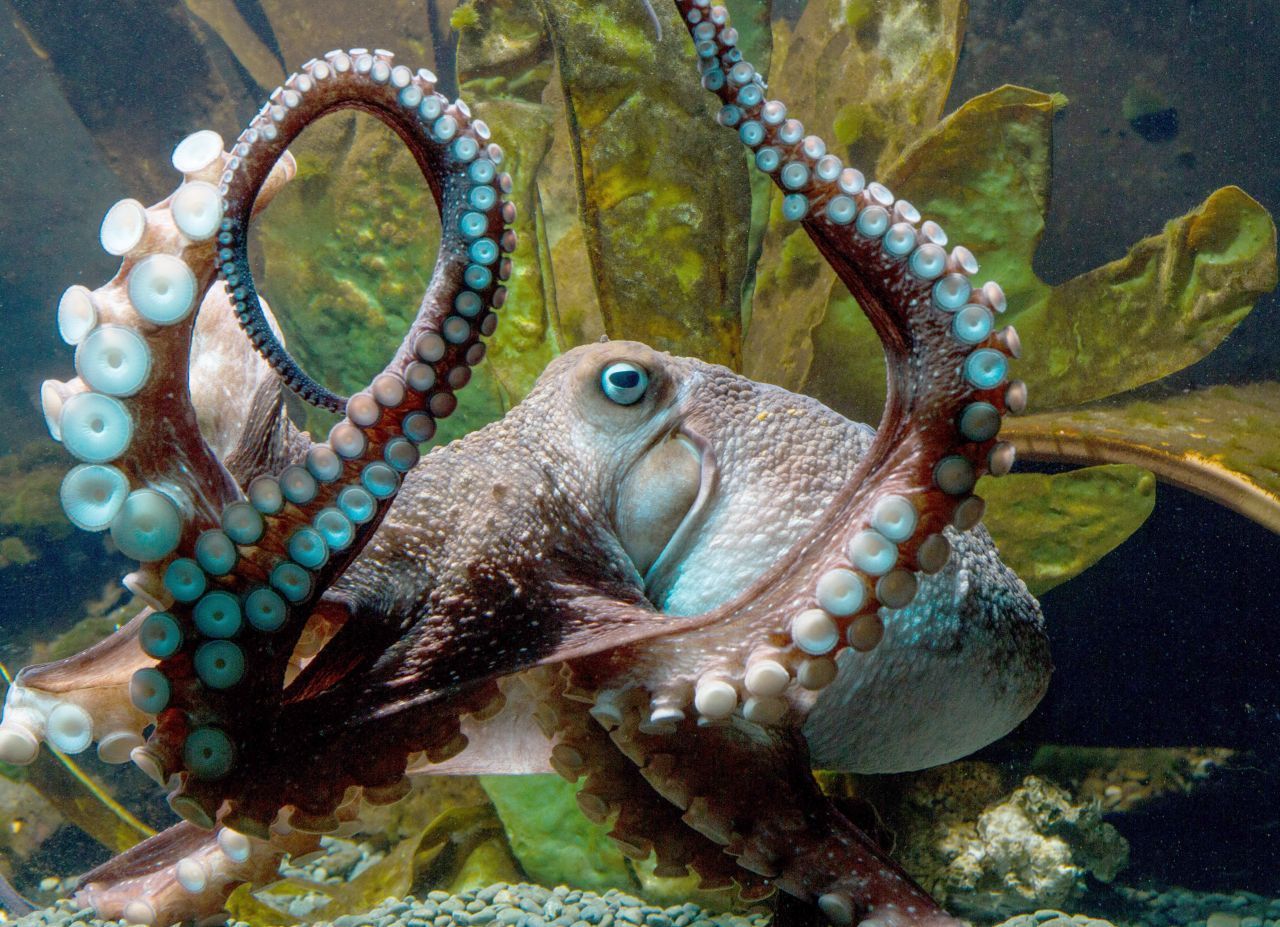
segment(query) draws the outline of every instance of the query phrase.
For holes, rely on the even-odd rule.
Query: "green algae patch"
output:
[[[734,892],[700,890],[698,876],[672,877],[655,875],[656,856],[651,853],[647,859],[633,860],[623,855],[609,837],[610,826],[592,824],[580,811],[576,799],[579,786],[554,775],[527,775],[519,776],[483,776],[479,779],[503,822],[510,847],[529,879],[543,885],[565,884],[575,888],[603,891],[613,889],[637,893],[656,904],[680,904],[691,900],[705,907],[726,910],[734,905]]]
[[[291,149],[299,165],[298,175],[278,195],[256,223],[256,251],[265,271],[259,275],[261,292],[273,308],[295,357],[318,380],[343,395],[362,389],[395,352],[419,306],[434,267],[439,241],[439,226],[434,199],[415,162],[396,135],[371,116],[342,114],[330,117],[307,129]],[[332,418],[308,411],[307,426],[323,435]]]
[[[608,828],[588,821],[579,810],[575,797],[578,787],[550,774],[519,776],[483,776],[480,781],[503,822],[512,851],[531,880],[544,885],[566,884],[576,888],[603,891],[613,888],[634,892],[639,888],[626,859],[607,836]]]
[[[1020,454],[1028,459],[1072,463],[1120,462],[1145,467],[1169,482],[1212,499],[1280,534],[1280,382],[1264,382],[1238,386],[1219,386],[1153,401],[1095,405],[1087,408],[1011,419],[1001,435],[1016,445]]]
[[[10,566],[24,566],[36,561],[39,555],[34,551],[20,538],[16,536],[7,536],[0,539],[0,569]]]
[[[51,442],[42,440],[29,443],[17,450],[0,458],[0,530],[15,530],[23,534],[42,533],[54,539],[70,535],[71,526],[62,511],[59,499],[59,487],[66,472],[73,464],[59,447]],[[14,561],[21,559],[11,549],[8,554]]]
[[[1016,319],[1028,348],[1017,374],[1027,380],[1036,409],[1048,409],[1083,403],[1135,388],[1180,370],[1210,353],[1251,311],[1254,301],[1277,286],[1276,230],[1268,211],[1236,186],[1216,190],[1196,209],[1168,223],[1162,233],[1137,242],[1126,256],[1055,287],[1044,302],[1026,309]]]
[[[451,28],[460,33],[478,26],[479,16],[477,11],[479,4],[474,2],[461,4],[455,8],[448,18]]]
[[[612,9],[557,0],[540,0],[555,46],[566,107],[583,234],[604,327],[610,337],[642,340],[661,350],[674,350],[738,368],[741,347],[740,300],[747,267],[747,239],[751,206],[746,167],[736,139],[715,124],[713,99],[702,89],[690,61],[687,35],[672,9],[657,8],[664,25],[662,41],[656,41],[648,18],[640,5]]]
[[[840,150],[834,152],[872,177],[879,177],[907,146],[933,127],[942,114],[962,41],[967,8],[963,0],[814,0],[806,5],[786,46],[785,58],[775,61],[770,83],[770,96],[785,101],[791,114],[827,138],[830,126],[838,126]]]
[[[0,570],[28,565],[39,560],[47,545],[52,545],[70,535],[72,527],[62,510],[59,498],[59,489],[66,472],[73,465],[58,446],[48,441],[34,441],[0,458]]]
[[[1032,594],[1039,595],[1083,572],[1130,537],[1150,516],[1156,500],[1155,476],[1142,468],[1124,465],[1104,465],[1056,475],[1017,474],[999,478],[984,477],[976,492],[988,502],[984,521],[997,543],[1003,560],[1025,581]]]

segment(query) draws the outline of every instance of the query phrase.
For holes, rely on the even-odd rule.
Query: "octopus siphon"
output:
[[[181,186],[150,209],[125,199],[103,220],[101,242],[123,265],[99,290],[70,287],[58,307],[59,332],[75,349],[77,378],[43,385],[42,404],[51,433],[78,460],[60,488],[65,513],[79,528],[109,532],[119,550],[140,564],[124,583],[148,607],[112,636],[75,657],[23,670],[9,690],[0,731],[0,760],[30,763],[42,744],[137,765],[165,789],[181,822],[82,877],[79,898],[105,916],[150,925],[218,915],[235,885],[270,881],[283,854],[313,851],[321,834],[358,830],[362,808],[403,798],[414,775],[549,771],[583,782],[577,802],[631,857],[657,856],[659,875],[697,873],[704,887],[733,886],[748,900],[784,891],[841,927],[957,924],[817,788],[812,767],[871,773],[917,769],[958,758],[1012,730],[1043,696],[1051,668],[1040,609],[982,529],[977,477],[1009,472],[1014,450],[998,438],[1002,415],[1023,410],[1027,390],[1007,370],[1021,350],[997,283],[976,284],[977,260],[907,202],[834,156],[775,100],[739,50],[725,9],[706,0],[677,0],[706,89],[722,100],[718,118],[784,192],[783,214],[802,225],[876,327],[888,362],[888,402],[877,429],[851,422],[815,401],[705,363],[617,340],[574,348],[550,363],[527,398],[496,423],[419,457],[483,356],[508,293],[515,214],[501,149],[462,101],[447,102],[429,71],[408,69],[383,50],[335,51],[305,64],[271,98],[228,152],[216,132],[196,132],[174,150]],[[343,399],[315,381],[290,357],[248,266],[249,223],[295,171],[287,147],[312,120],[345,106],[373,113],[397,133],[419,164],[441,213],[442,241],[432,280],[400,348],[364,391]],[[322,443],[295,428],[284,410],[284,388],[344,416]]]

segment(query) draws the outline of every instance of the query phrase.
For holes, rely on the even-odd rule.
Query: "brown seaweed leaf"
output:
[[[1276,285],[1276,232],[1268,212],[1236,187],[1222,188],[1185,216],[1170,222],[1162,233],[1136,243],[1127,256],[1052,288],[1040,280],[1030,264],[1043,230],[1047,206],[1053,114],[1063,99],[1018,87],[1003,87],[968,101],[903,156],[886,177],[886,183],[944,225],[952,239],[970,246],[983,264],[984,274],[1000,281],[1010,299],[1009,320],[1016,322],[1027,349],[1015,372],[1028,382],[1033,402],[1038,408],[1070,406],[1144,385],[1183,368],[1205,356],[1246,316],[1255,300]],[[875,337],[843,287],[834,285],[824,318],[812,332],[814,359],[801,388],[855,418],[877,414],[883,399],[883,370]]]
[[[1043,231],[1051,174],[1051,133],[1054,114],[1064,103],[1063,97],[1007,86],[969,100],[908,151],[887,174],[883,181],[945,227],[953,240],[965,242],[983,262],[983,272],[1000,281],[1013,306],[1028,305],[1048,290],[1032,272],[1031,261]],[[798,372],[801,388],[849,416],[875,422],[883,408],[885,376],[880,344],[866,318],[845,288],[832,278],[823,315],[812,326],[812,364]],[[1028,353],[1037,346],[1028,337]]]
[[[1078,463],[1112,462],[1132,464],[1149,469],[1168,482],[1210,498],[1280,534],[1280,382],[1263,382],[1240,386],[1217,386],[1155,401],[1135,401],[1119,405],[1098,404],[1082,409],[1011,419],[1001,436],[1014,442],[1021,456],[1033,460]]]
[[[977,491],[988,503],[984,520],[1006,561],[1037,596],[1083,572],[1135,532],[1151,514],[1155,504],[1155,477],[1148,471],[1135,466],[1111,465],[1086,468],[1056,475],[1016,474],[999,479],[983,478]]]
[[[1266,210],[1237,186],[1217,189],[1198,208],[1168,223],[1162,233],[1136,243],[1125,257],[1052,288],[1045,299],[1016,314],[1017,325],[1029,345],[1044,346],[1029,350],[1018,373],[1028,382],[1037,410],[1075,405],[1137,388],[1192,364],[1213,351],[1251,310],[1255,300],[1276,287],[1276,227]]]
[[[553,318],[554,291],[537,180],[551,145],[554,121],[564,115],[543,99],[553,68],[552,46],[542,18],[535,6],[522,0],[472,0],[453,18],[459,30],[458,71],[462,92],[477,115],[491,125],[500,127],[505,169],[514,180],[510,199],[517,208],[515,225],[519,245],[512,256],[514,268],[502,312],[501,335],[489,343],[487,367],[500,389],[504,411],[521,399],[561,347]]]
[[[781,24],[769,94],[783,100],[810,125],[822,127],[832,152],[878,176],[878,166],[891,162],[901,151],[934,126],[942,114],[964,32],[968,4],[960,0],[888,0],[812,0],[789,37]],[[799,390],[814,358],[810,332],[823,316],[836,278],[798,224],[784,221],[780,211],[781,195],[773,195],[772,209],[757,270],[756,288],[742,357],[747,376]],[[878,342],[871,342],[878,357]]]
[[[663,40],[655,41],[648,18],[640,4],[619,4],[603,15],[598,5],[539,0],[554,42],[567,111],[584,241],[605,330],[612,337],[640,339],[660,349],[675,350],[734,367],[740,366],[740,309],[750,211],[747,170],[735,138],[715,126],[712,102],[688,67],[687,38],[676,23],[674,10],[659,10],[665,21]]]
[[[1163,233],[1138,242],[1125,257],[1053,288],[1031,269],[1048,205],[1053,116],[1065,102],[1061,97],[1005,86],[971,100],[913,145],[886,174],[885,182],[945,226],[954,239],[974,248],[988,273],[1003,284],[1028,350],[1016,369],[1040,407],[1070,405],[1135,388],[1187,366],[1212,351],[1276,282],[1276,232],[1269,213],[1236,187],[1220,189],[1189,214],[1169,223]],[[1150,513],[1154,497],[1144,481],[1085,471],[1080,477],[1022,477],[984,483],[1002,552],[1036,592],[1081,572],[1132,533]],[[807,301],[826,293],[824,314],[796,302],[786,303],[791,318],[772,318],[774,378],[818,397],[851,417],[874,421],[883,403],[884,376],[879,344],[860,310],[811,249],[794,237],[784,242],[772,272]],[[1277,490],[1275,478],[1258,477],[1244,489],[1240,474],[1226,475],[1227,464],[1190,466],[1195,444],[1187,443],[1176,464],[1157,465],[1134,445],[1164,440],[1153,434],[1120,435],[1125,422],[1116,421],[1110,443],[1048,453],[1044,444],[1058,419],[1044,416],[1038,426],[1010,421],[1012,435],[1038,430],[1014,441],[1031,456],[1084,463],[1123,462],[1151,469],[1163,477],[1206,494],[1272,527],[1277,522],[1264,493]],[[758,306],[748,336],[748,351],[766,323]],[[1090,491],[1108,505],[1087,505]],[[1199,434],[1193,426],[1179,433]]]

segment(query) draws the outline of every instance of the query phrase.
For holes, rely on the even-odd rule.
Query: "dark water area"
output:
[[[1280,864],[1264,849],[1280,842],[1274,795],[1280,794],[1280,587],[1280,544],[1274,534],[1212,503],[1172,486],[1160,485],[1155,513],[1129,540],[1087,573],[1043,596],[1057,670],[1049,694],[1014,738],[1072,744],[1144,746],[1215,743],[1249,751],[1252,760],[1195,799],[1125,817],[1125,831],[1151,878],[1203,887],[1235,880],[1274,892],[1280,885]],[[1056,283],[1122,256],[1128,247],[1225,184],[1237,184],[1274,213],[1280,206],[1280,114],[1274,89],[1280,79],[1280,57],[1274,53],[1280,10],[1272,3],[1180,2],[975,3],[953,90],[953,103],[1004,81],[1064,93],[1070,101],[1055,123],[1052,203],[1035,266],[1044,279]],[[1250,316],[1208,358],[1139,393],[1154,396],[1221,383],[1274,379],[1280,369],[1280,301],[1274,293],[1259,300]],[[1125,98],[1137,90],[1177,112],[1177,132],[1173,138],[1150,141],[1126,118]],[[1140,851],[1171,839],[1169,853]]]
[[[1135,240],[1158,232],[1171,217],[1187,212],[1218,187],[1237,184],[1274,214],[1280,205],[1280,104],[1275,93],[1280,71],[1275,43],[1280,31],[1280,7],[1273,3],[1224,0],[1139,0],[1129,3],[980,0],[971,4],[970,26],[951,92],[951,106],[1004,82],[1065,94],[1069,102],[1055,123],[1052,199],[1044,238],[1034,264],[1044,280],[1055,284],[1122,256]],[[1212,355],[1159,385],[1168,391],[1216,383],[1274,378],[1280,370],[1280,299],[1274,293],[1260,300],[1251,314]],[[1156,142],[1145,140],[1125,116],[1126,97],[1150,98],[1177,112],[1177,136]]]

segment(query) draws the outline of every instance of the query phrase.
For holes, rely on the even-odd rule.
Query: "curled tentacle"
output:
[[[165,577],[179,602],[163,619],[170,633],[156,669],[134,676],[139,699],[157,714],[157,728],[145,751],[163,781],[179,770],[184,774],[170,802],[183,816],[208,826],[224,800],[263,788],[254,771],[271,738],[253,736],[272,729],[296,643],[319,597],[368,541],[398,491],[403,473],[418,462],[418,444],[433,436],[436,422],[456,408],[455,394],[485,353],[479,335],[492,333],[510,269],[512,207],[501,200],[511,181],[497,172],[501,154],[482,122],[471,120],[464,103],[447,104],[435,91],[432,74],[393,65],[390,54],[356,49],[309,62],[280,89],[237,142],[222,181],[225,214],[219,235],[219,259],[241,321],[268,361],[278,366],[283,350],[261,318],[244,254],[251,208],[274,163],[310,121],[341,107],[359,107],[383,119],[404,139],[426,176],[442,214],[442,241],[435,271],[418,313],[396,355],[369,387],[346,402],[346,416],[323,442],[274,478],[259,478],[248,486],[249,501],[225,509],[221,529],[205,533]],[[278,797],[274,807],[305,798],[300,794]],[[255,822],[262,826],[262,799],[257,800]]]
[[[676,0],[679,10],[693,37],[706,87],[724,100],[719,122],[735,129],[785,194],[784,213],[802,224],[868,314],[883,342],[889,371],[889,398],[876,437],[849,481],[811,531],[754,584],[733,601],[705,616],[704,642],[687,638],[619,652],[599,662],[617,670],[634,662],[630,675],[653,685],[655,715],[674,725],[684,720],[686,708],[712,721],[735,714],[764,725],[778,724],[794,708],[806,711],[812,695],[836,678],[834,657],[843,649],[871,650],[884,633],[880,610],[904,608],[915,599],[920,574],[935,574],[946,565],[952,549],[943,529],[971,530],[979,521],[984,503],[971,491],[981,473],[1004,474],[1012,464],[1012,447],[996,440],[1004,411],[1021,411],[1026,387],[1007,379],[1008,360],[1020,350],[1014,329],[995,330],[995,316],[1005,309],[1003,294],[994,282],[976,288],[969,280],[978,265],[965,247],[944,251],[945,233],[910,206],[828,153],[822,140],[805,132],[780,101],[767,101],[762,78],[742,58],[726,9],[704,0]],[[729,625],[738,643],[729,655],[717,645]],[[690,660],[688,653],[710,654],[703,660]]]
[[[60,495],[65,514],[80,528],[110,532],[119,550],[143,563],[124,583],[156,611],[173,602],[160,577],[181,544],[193,544],[200,533],[216,526],[221,508],[243,497],[237,481],[251,458],[270,458],[298,437],[281,415],[259,415],[253,434],[247,434],[241,401],[226,390],[227,381],[249,390],[267,410],[279,398],[274,376],[252,353],[241,349],[244,340],[231,322],[234,342],[225,337],[230,308],[223,286],[214,286],[213,240],[221,214],[213,181],[225,159],[216,133],[200,132],[178,145],[173,162],[185,175],[184,183],[168,198],[146,209],[132,199],[113,205],[102,225],[101,240],[108,252],[124,257],[116,277],[93,292],[76,285],[64,292],[58,308],[59,332],[76,350],[77,377],[68,382],[46,381],[40,394],[49,431],[81,462],[65,476]],[[0,735],[0,760],[20,764],[33,761],[42,737],[64,752],[76,753],[97,742],[101,759],[125,763],[150,719],[131,705],[128,694],[129,673],[154,661],[139,650],[136,638],[145,614],[90,651],[53,664],[26,668],[9,688]],[[264,207],[293,173],[292,160],[285,159],[271,172],[256,206]],[[260,370],[243,363],[246,352]]]
[[[488,127],[474,119],[463,101],[450,104],[435,91],[436,78],[431,72],[394,64],[389,52],[354,49],[349,54],[338,50],[308,63],[277,90],[236,143],[220,188],[226,214],[219,237],[219,272],[231,287],[238,317],[249,339],[290,388],[306,401],[335,412],[343,409],[347,402],[311,378],[289,354],[262,315],[248,260],[247,220],[262,179],[262,166],[272,164],[309,123],[339,108],[360,108],[378,117],[400,136],[422,169],[445,220],[439,271],[470,275],[464,291],[456,279],[446,284],[456,292],[494,293],[493,278],[503,251],[513,250],[513,241],[502,239],[501,196],[494,186],[499,181],[490,152]],[[465,324],[480,318],[488,308],[468,301],[456,308]]]
[[[307,798],[307,786],[291,775],[290,786],[254,776],[255,751],[267,751],[286,687],[309,655],[303,629],[314,626],[321,597],[371,537],[439,419],[448,416],[485,350],[479,337],[493,332],[515,243],[501,151],[461,101],[450,104],[435,92],[433,74],[393,65],[390,53],[357,49],[311,61],[280,88],[226,156],[215,133],[198,133],[178,146],[173,161],[189,178],[174,196],[148,211],[130,200],[114,208],[103,227],[104,246],[127,257],[118,277],[97,293],[71,288],[58,316],[65,338],[76,344],[81,380],[45,387],[50,429],[86,464],[73,470],[62,495],[69,513],[82,527],[111,528],[122,551],[153,565],[134,586],[153,607],[91,654],[23,673],[12,690],[0,736],[0,758],[28,762],[48,731],[73,747],[105,730],[118,734],[109,755],[127,754],[156,780],[176,789],[169,800],[177,812],[200,825],[212,826],[225,800],[254,791],[254,814],[242,820],[261,834],[278,807]],[[280,416],[278,391],[254,378],[229,377],[251,393],[249,416],[207,416],[203,423],[245,488],[202,440],[188,389],[194,310],[220,269],[238,319],[268,362],[279,368],[285,355],[244,262],[249,220],[293,170],[285,147],[310,121],[341,107],[358,107],[381,117],[403,138],[424,172],[442,214],[442,242],[433,278],[401,347],[368,388],[346,402],[346,415],[323,444],[308,445]],[[389,788],[404,770],[400,768],[354,784]],[[138,736],[152,718],[156,728],[143,747]],[[259,474],[296,454],[275,477]],[[202,392],[205,403],[218,404],[219,387]],[[210,329],[205,340],[217,343],[226,333]],[[225,167],[219,188],[209,182]],[[145,416],[164,409],[158,423]]]
[[[0,725],[0,757],[19,765],[34,759],[42,737],[62,752],[76,753],[96,742],[98,758],[109,763],[128,763],[132,749],[143,744],[142,730],[154,720],[133,705],[129,692],[131,673],[155,663],[142,649],[137,635],[154,608],[148,608],[111,636],[79,654],[52,663],[27,667],[6,693],[4,723]],[[304,453],[310,441],[294,427],[284,413],[280,383],[275,374],[245,341],[232,312],[224,286],[211,286],[203,301],[192,334],[189,385],[191,402],[206,444],[239,485]],[[154,568],[131,575],[134,582],[151,574],[154,580],[141,588],[145,595],[165,595]]]

